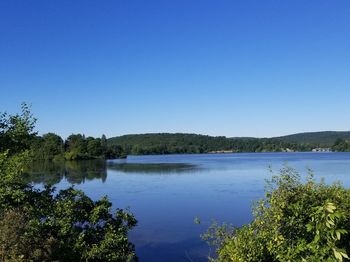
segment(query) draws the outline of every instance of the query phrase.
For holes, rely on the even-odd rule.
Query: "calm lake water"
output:
[[[271,178],[270,167],[276,175],[279,169],[285,164],[298,170],[302,175],[306,175],[309,168],[313,170],[318,181],[322,176],[328,184],[340,180],[345,187],[350,187],[350,153],[249,153],[245,154],[212,154],[190,155],[134,156],[130,156],[124,160],[69,162],[64,164],[38,163],[33,169],[33,173],[28,179],[39,186],[48,183],[53,184],[60,190],[73,184],[95,200],[106,194],[113,203],[114,207],[129,208],[134,214],[139,222],[137,226],[130,234],[130,239],[136,246],[136,251],[141,261],[206,261],[211,251],[205,242],[200,239],[200,234],[204,233],[213,221],[226,222],[239,226],[252,220],[251,210],[252,202],[264,196],[265,178]],[[193,223],[196,217],[200,218],[200,225]]]

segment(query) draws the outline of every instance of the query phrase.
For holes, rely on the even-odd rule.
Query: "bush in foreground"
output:
[[[44,190],[36,190],[30,185],[23,183],[21,177],[25,154],[18,155],[9,157],[6,153],[0,153],[0,261],[133,261],[137,260],[133,244],[128,241],[127,232],[136,225],[136,219],[126,211],[118,209],[114,214],[110,213],[111,204],[106,197],[94,202],[81,191],[71,188],[57,192],[48,185]]]
[[[216,245],[217,258],[212,261],[240,261],[244,262],[255,261],[341,261],[349,260],[350,248],[350,190],[345,188],[338,183],[327,185],[323,182],[316,183],[311,174],[305,183],[301,182],[299,173],[290,168],[284,167],[278,176],[274,176],[271,180],[267,182],[266,196],[254,206],[254,218],[251,223],[240,228],[235,228],[225,225],[221,226],[213,225],[203,237],[212,244]]]
[[[36,189],[30,184],[25,183],[23,179],[23,171],[31,160],[30,142],[36,134],[33,130],[35,122],[30,113],[28,106],[22,105],[22,114],[13,115],[0,114],[0,261],[133,261],[137,260],[133,244],[129,242],[127,235],[129,230],[136,225],[136,220],[133,215],[124,210],[117,209],[115,213],[111,213],[112,205],[106,197],[94,202],[81,191],[71,188],[57,192],[52,187],[48,186],[41,190]]]

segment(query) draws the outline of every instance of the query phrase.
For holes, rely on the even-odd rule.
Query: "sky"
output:
[[[137,133],[172,132],[196,133],[209,135],[270,137],[300,132],[331,130],[350,130],[350,1],[297,0],[279,1],[275,0],[213,1],[199,0],[119,1],[115,0],[93,1],[1,0],[0,8],[0,112],[19,113],[21,101],[31,104],[33,114],[38,118],[37,129],[40,134],[54,132],[64,137],[76,132],[94,136],[104,134],[108,137]]]

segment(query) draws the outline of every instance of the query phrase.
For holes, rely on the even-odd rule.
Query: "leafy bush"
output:
[[[278,176],[274,176],[267,184],[266,197],[255,204],[254,211],[254,218],[251,223],[240,228],[235,228],[225,225],[221,226],[213,225],[203,237],[217,247],[217,258],[212,261],[240,261],[244,262],[255,261],[341,261],[349,259],[350,249],[350,190],[345,188],[338,183],[331,185],[326,185],[323,181],[316,183],[311,174],[305,183],[301,182],[300,175],[294,170],[288,167],[284,167]]]
[[[129,242],[127,235],[129,230],[135,226],[137,221],[128,211],[117,209],[115,213],[111,213],[112,204],[105,197],[97,201],[93,201],[81,191],[70,188],[57,192],[49,185],[43,190],[34,189],[32,185],[24,183],[23,176],[23,171],[32,159],[29,151],[30,143],[24,143],[21,139],[25,138],[32,139],[34,121],[31,118],[31,114],[25,105],[23,115],[10,116],[3,114],[0,118],[0,261],[133,261],[137,260],[133,244]]]

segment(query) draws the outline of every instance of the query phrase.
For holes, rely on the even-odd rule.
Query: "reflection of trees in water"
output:
[[[52,184],[50,185],[58,184],[62,179],[66,179],[70,184],[81,184],[88,180],[100,179],[105,183],[107,176],[107,165],[105,160],[83,160],[81,161],[64,161],[60,162],[46,161],[36,161],[29,167],[26,173],[26,178],[28,182],[47,184]],[[119,171],[124,173],[153,174],[161,175],[162,174],[166,175],[167,174],[192,173],[199,170],[197,166],[189,164],[175,163],[112,163],[108,162],[108,169]]]
[[[195,165],[183,163],[110,163],[112,162],[108,163],[108,169],[119,171],[127,173],[148,173],[161,174],[182,173],[190,172],[192,173],[198,170],[199,168]]]
[[[28,169],[26,173],[26,179],[30,182],[36,183],[51,184],[51,185],[59,183],[62,179],[66,179],[69,183],[73,184],[77,184],[84,183],[86,180],[101,179],[104,183],[107,177],[106,162],[103,160],[86,160],[82,161],[64,161],[60,162],[46,161],[37,161],[33,163]]]

